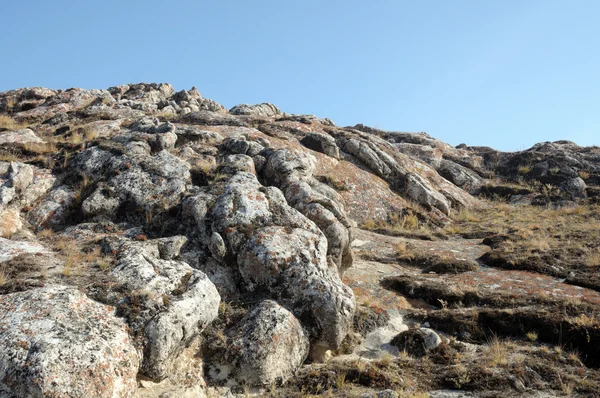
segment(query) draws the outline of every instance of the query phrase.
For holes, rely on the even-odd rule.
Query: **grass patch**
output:
[[[12,117],[5,115],[0,115],[0,130],[4,130],[13,131],[22,129],[28,126],[27,125],[27,124],[15,121]]]

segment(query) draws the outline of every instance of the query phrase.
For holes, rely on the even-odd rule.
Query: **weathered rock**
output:
[[[334,158],[339,159],[340,157],[340,152],[334,138],[329,135],[316,133],[310,133],[300,140],[301,143],[308,148],[325,154]]]
[[[64,223],[71,209],[75,199],[75,194],[68,186],[61,186],[48,193],[41,203],[36,206],[30,213],[29,211],[27,218],[32,225],[37,228],[45,228],[57,226]]]
[[[288,203],[314,222],[324,233],[328,241],[328,255],[331,262],[335,264],[341,275],[352,263],[350,223],[345,213],[342,198],[335,192],[319,182],[312,176],[316,165],[316,160],[311,154],[288,150],[279,150],[270,155],[264,170],[264,174],[269,182],[278,186],[284,191]]]
[[[307,328],[315,345],[337,348],[349,330],[355,307],[352,291],[340,281],[339,277],[328,269],[326,258],[326,241],[323,236],[303,229],[284,226],[272,226],[256,230],[241,250],[237,261],[239,270],[248,290],[257,292],[268,291],[271,297],[286,305],[303,323]]]
[[[249,115],[269,117],[274,116],[281,114],[279,108],[272,104],[268,103],[264,103],[255,105],[242,104],[234,106],[229,112],[234,115]]]
[[[227,248],[225,243],[221,235],[214,231],[210,239],[208,247],[212,255],[216,260],[220,262],[224,260],[227,253]]]
[[[559,188],[563,191],[567,193],[573,199],[586,197],[586,189],[587,187],[585,183],[580,177],[575,177],[577,178],[572,178],[567,180],[560,184]]]
[[[0,237],[10,237],[18,231],[23,227],[22,220],[21,222],[19,211],[15,209],[6,209],[2,210],[0,207]]]
[[[265,149],[262,145],[255,141],[249,141],[243,136],[239,136],[235,137],[230,137],[223,142],[222,146],[224,150],[236,154],[242,154],[247,155],[251,157],[255,156],[261,153]]]
[[[144,374],[154,379],[161,380],[167,377],[169,370],[186,345],[192,341],[217,316],[220,297],[215,287],[205,274],[192,268],[184,262],[160,259],[160,247],[164,242],[149,241],[144,243],[126,243],[119,255],[119,260],[112,272],[113,276],[128,289],[132,291],[148,291],[140,317],[131,321],[134,331],[143,332],[144,340],[144,355],[141,370]],[[169,306],[164,305],[164,297],[168,297]],[[167,251],[167,257],[172,257],[171,251]]]
[[[17,192],[22,192],[26,190],[30,185],[33,181],[34,177],[34,170],[32,166],[23,163],[11,162],[8,172],[8,176],[9,184],[11,187],[15,188]]]
[[[33,143],[34,144],[42,144],[45,142],[40,138],[30,129],[21,129],[21,130],[5,132],[0,132],[0,144],[20,144],[20,145]]]
[[[124,322],[114,316],[112,308],[92,301],[74,287],[49,286],[42,288],[0,296],[0,313],[5,314],[0,319],[0,396],[55,397],[90,396],[97,397],[133,397],[137,387],[136,377],[139,364],[139,354],[131,342]]]
[[[419,328],[415,329],[412,329],[402,332],[392,339],[390,344],[397,347],[401,351],[405,350],[410,354],[414,356],[421,357],[438,347],[442,342],[440,336],[432,330],[428,328]]]
[[[114,188],[106,186],[102,186],[97,188],[90,196],[83,201],[82,206],[82,212],[85,217],[90,217],[98,215],[113,215],[120,205],[120,200],[118,199]]]
[[[193,126],[177,126],[175,132],[178,136],[177,143],[178,146],[184,145],[188,143],[197,143],[211,145],[215,145],[223,141],[223,137],[219,133],[199,129]]]
[[[412,173],[406,176],[406,182],[405,189],[408,197],[419,203],[426,205],[433,208],[437,208],[446,214],[449,214],[450,210],[450,205],[447,199],[440,193],[432,189],[430,186],[420,175]]]
[[[224,192],[217,200],[212,210],[212,230],[219,233],[232,253],[237,255],[236,265],[242,277],[246,289],[277,300],[291,310],[309,330],[313,344],[336,348],[349,330],[355,305],[352,291],[341,282],[336,271],[330,271],[327,262],[327,241],[315,224],[300,213],[288,206],[282,193],[276,187],[262,187],[251,173],[239,172],[230,178]]]
[[[267,300],[257,305],[229,334],[229,340],[225,352],[209,366],[209,376],[216,380],[236,381],[239,385],[268,386],[274,383],[281,384],[290,378],[306,359],[309,351],[309,339],[300,322],[295,318],[293,314],[273,301]]]
[[[454,162],[448,160],[442,159],[439,165],[436,169],[440,175],[459,187],[472,194],[476,193],[483,184],[484,181],[478,174],[471,170]]]
[[[17,241],[6,239],[0,237],[0,263],[6,261],[23,254],[48,254],[51,252],[46,248],[37,242],[25,241]]]
[[[361,395],[361,398],[398,398],[398,394],[392,390],[388,389],[389,390],[384,390],[374,393],[365,393]]]

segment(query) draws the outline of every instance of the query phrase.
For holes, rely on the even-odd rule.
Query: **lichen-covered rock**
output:
[[[18,231],[23,227],[19,212],[18,210],[14,209],[5,209],[3,210],[0,206],[0,237],[10,237]]]
[[[66,186],[61,186],[50,191],[34,209],[28,214],[27,218],[32,225],[37,228],[47,228],[57,226],[63,223],[72,208],[75,198],[75,194],[72,189]]]
[[[0,237],[0,263],[6,261],[23,254],[49,254],[50,252],[47,248],[36,242],[22,240],[18,241],[11,240]]]
[[[421,357],[425,355],[429,352],[437,348],[442,342],[440,337],[434,330],[427,328],[414,328],[402,332],[393,338],[390,344],[396,347],[400,350],[405,351],[416,357]]]
[[[268,386],[274,383],[280,384],[289,379],[304,362],[309,352],[309,341],[308,336],[300,323],[293,314],[273,301],[265,300],[259,304],[229,332],[229,340],[225,351],[208,366],[208,376],[216,380],[226,380],[230,382],[234,381],[241,385],[262,386]]]
[[[322,233],[313,222],[288,205],[281,191],[274,187],[263,187],[251,173],[239,172],[230,178],[223,193],[217,200],[212,210],[212,230],[220,234],[231,253],[237,257],[236,264],[246,289],[277,300],[287,306],[303,323],[309,330],[313,343],[333,348],[337,347],[348,332],[351,323],[355,305],[352,291],[342,283],[336,270],[331,270],[327,263],[327,242]]]
[[[339,159],[340,157],[340,152],[338,147],[334,138],[329,135],[325,134],[317,133],[307,133],[300,141],[303,145],[310,149],[323,153],[334,158]]]
[[[82,211],[84,216],[88,217],[100,215],[111,215],[118,209],[120,202],[113,187],[103,186],[98,188],[82,202]]]
[[[24,191],[30,186],[34,179],[34,170],[32,166],[23,163],[11,162],[8,172],[8,178],[10,186],[14,188],[19,193]]]
[[[275,116],[281,114],[281,112],[278,107],[272,104],[268,103],[264,103],[255,105],[242,104],[234,106],[229,112],[234,115],[246,115],[263,116],[268,117]]]
[[[353,259],[350,246],[352,240],[349,221],[344,210],[343,200],[340,195],[315,179],[313,175],[317,161],[312,155],[298,151],[286,150],[280,150],[272,153],[269,157],[263,173],[269,182],[280,187],[283,191],[289,204],[315,223],[325,235],[328,241],[328,253],[329,259],[337,268],[341,274],[352,265]]]
[[[377,175],[388,182],[397,191],[403,193],[413,200],[428,207],[435,208],[448,215],[451,207],[461,208],[474,206],[477,202],[473,197],[438,174],[434,168],[407,155],[398,151],[393,145],[376,136],[372,136],[357,132],[337,131],[337,142],[341,149],[355,157],[363,163]]]
[[[560,184],[559,187],[562,191],[566,192],[570,197],[574,199],[579,198],[586,198],[586,189],[587,187],[585,182],[580,177],[576,177],[567,180]]]
[[[35,144],[42,144],[45,142],[40,138],[30,129],[20,129],[22,130],[4,132],[0,132],[0,144],[20,144],[20,145],[32,143]]]
[[[405,189],[408,197],[417,202],[430,207],[431,208],[437,208],[446,214],[449,214],[451,205],[447,199],[440,193],[432,189],[431,187],[420,175],[412,173],[406,176],[406,182]]]
[[[484,180],[475,172],[466,167],[460,165],[454,162],[448,160],[442,159],[439,165],[436,169],[440,175],[459,187],[472,194],[475,194],[483,184]]]
[[[138,318],[129,320],[134,331],[143,333],[144,356],[141,369],[146,376],[159,380],[166,378],[177,357],[188,343],[198,336],[201,331],[217,316],[220,297],[215,287],[205,274],[192,268],[184,262],[165,259],[161,258],[161,245],[166,243],[162,241],[150,241],[141,243],[130,242],[125,244],[119,254],[119,260],[112,272],[113,277],[130,291],[146,293]],[[176,257],[177,253],[162,250],[162,254],[171,258]],[[175,242],[176,251],[182,246]]]
[[[301,320],[308,330],[315,345],[337,348],[349,331],[355,307],[352,291],[342,283],[336,272],[329,271],[326,259],[326,241],[323,236],[303,229],[284,226],[271,226],[256,230],[241,250],[237,261],[239,270],[248,290],[257,292],[268,291],[269,296],[284,304]]]
[[[0,296],[0,349],[0,396],[33,397],[65,397],[82,396],[111,398],[116,397],[133,397],[136,391],[139,354],[129,337],[125,323],[115,316],[112,308],[92,301],[76,288],[60,286],[48,286],[43,288]]]

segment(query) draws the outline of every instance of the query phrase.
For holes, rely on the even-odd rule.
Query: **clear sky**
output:
[[[102,88],[132,82],[169,82],[177,89],[197,87],[202,94],[229,107],[239,103],[272,102],[289,113],[308,113],[331,118],[337,125],[365,124],[388,130],[425,131],[452,144],[486,145],[505,150],[520,150],[540,141],[570,139],[582,145],[600,144],[600,0],[434,0],[404,1],[309,0],[199,1],[110,0],[96,1],[38,0],[22,1],[0,0],[0,91],[27,86]]]

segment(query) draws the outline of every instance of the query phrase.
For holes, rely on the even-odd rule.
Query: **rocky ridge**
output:
[[[513,204],[567,208],[598,201],[600,176],[600,151],[597,147],[583,148],[567,141],[540,144],[518,153],[505,153],[482,147],[451,146],[422,133],[387,132],[363,126],[339,127],[328,119],[284,113],[273,104],[237,105],[229,111],[194,88],[176,92],[171,85],[139,83],[102,90],[27,88],[0,93],[0,307],[4,307],[0,328],[0,395],[72,397],[84,392],[96,396],[147,396],[188,392],[226,394],[244,387],[263,388],[292,382],[308,363],[318,363],[350,353],[362,338],[357,322],[368,310],[355,298],[360,284],[352,267],[365,258],[356,259],[356,237],[366,230],[410,238],[429,230],[427,239],[438,239],[456,215],[486,207],[486,197],[496,197]],[[428,353],[443,341],[427,327],[410,335],[426,336]],[[374,317],[363,336],[385,325],[385,320]],[[376,248],[370,261],[385,262]],[[406,345],[408,336],[393,339]]]

